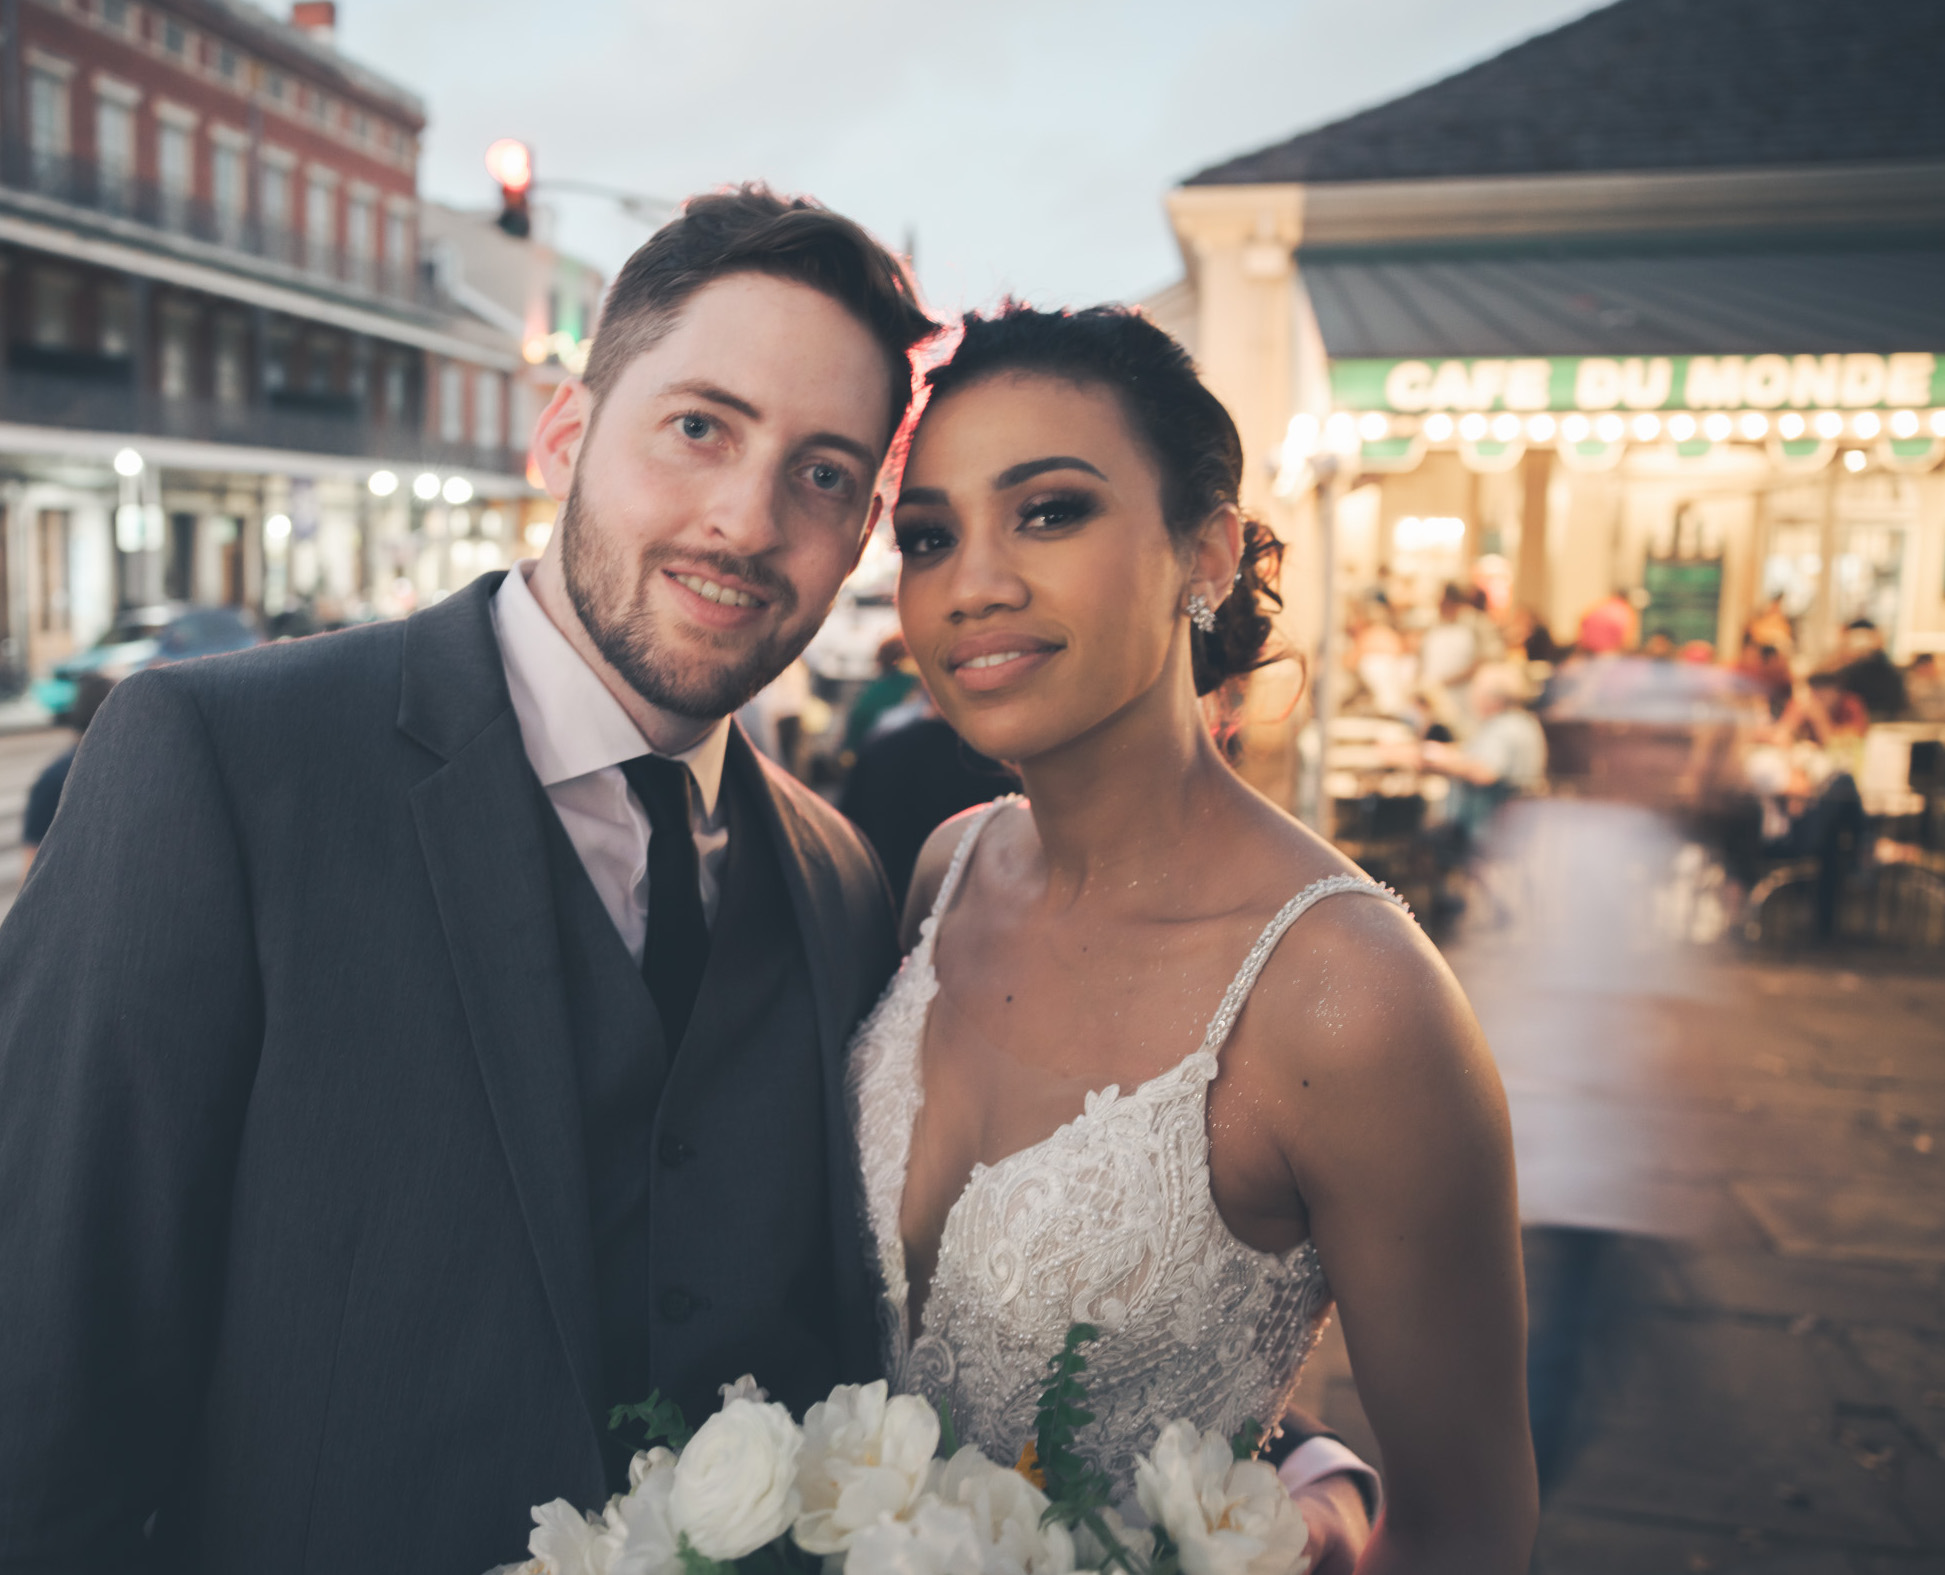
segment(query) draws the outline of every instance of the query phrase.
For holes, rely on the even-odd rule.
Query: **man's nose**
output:
[[[753,468],[727,481],[712,499],[707,521],[708,532],[723,549],[744,556],[754,556],[781,546],[785,539],[780,512],[779,482],[767,469]]]

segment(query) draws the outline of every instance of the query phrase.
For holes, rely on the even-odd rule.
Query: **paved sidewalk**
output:
[[[1546,879],[1509,928],[1468,936],[1447,952],[1488,1030],[1512,1103],[1526,1229],[1536,1426],[1548,1488],[1535,1569],[1549,1575],[1699,1575],[1707,1570],[1842,1575],[1945,1570],[1945,958],[1797,960],[1661,945],[1650,932],[1657,832],[1624,812],[1580,807],[1544,838]],[[1355,1440],[1369,1441],[1341,1343],[1332,1337],[1304,1385],[1310,1403]]]

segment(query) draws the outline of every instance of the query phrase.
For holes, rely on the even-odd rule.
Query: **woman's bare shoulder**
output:
[[[920,851],[906,897],[901,920],[901,950],[908,951],[916,945],[922,923],[933,909],[954,857],[972,822],[990,811],[991,805],[978,805],[956,814],[932,830]]]

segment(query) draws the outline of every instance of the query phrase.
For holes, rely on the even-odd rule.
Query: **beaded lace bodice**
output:
[[[923,1099],[920,1050],[937,979],[932,962],[936,936],[980,831],[1010,798],[969,824],[913,951],[853,1043],[849,1079],[867,1215],[879,1269],[886,1369],[894,1390],[949,1401],[957,1437],[1010,1464],[1032,1436],[1037,1397],[1071,1323],[1094,1323],[1102,1337],[1088,1352],[1091,1423],[1077,1445],[1127,1495],[1136,1462],[1167,1422],[1181,1417],[1232,1436],[1253,1419],[1267,1426],[1281,1417],[1332,1299],[1314,1245],[1307,1241],[1282,1254],[1252,1249],[1230,1233],[1211,1197],[1205,1105],[1220,1053],[1270,953],[1297,918],[1323,897],[1354,890],[1397,902],[1392,892],[1358,876],[1338,876],[1313,883],[1278,912],[1249,952],[1194,1054],[1125,1095],[1116,1085],[1086,1095],[1083,1112],[1047,1138],[992,1165],[977,1164],[947,1216],[918,1334],[913,1336],[900,1216],[914,1124]]]

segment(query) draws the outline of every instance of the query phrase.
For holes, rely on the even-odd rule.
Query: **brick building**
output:
[[[416,169],[425,109],[413,93],[340,55],[333,45],[334,6],[310,0],[284,21],[242,0],[0,0],[0,510],[0,681],[29,677],[101,635],[121,609],[168,600],[247,605],[271,615],[303,603],[329,615],[395,611],[452,583],[455,542],[492,536],[497,503],[526,497],[524,433],[511,431],[510,379],[521,369],[520,338],[452,298],[421,263]]]

